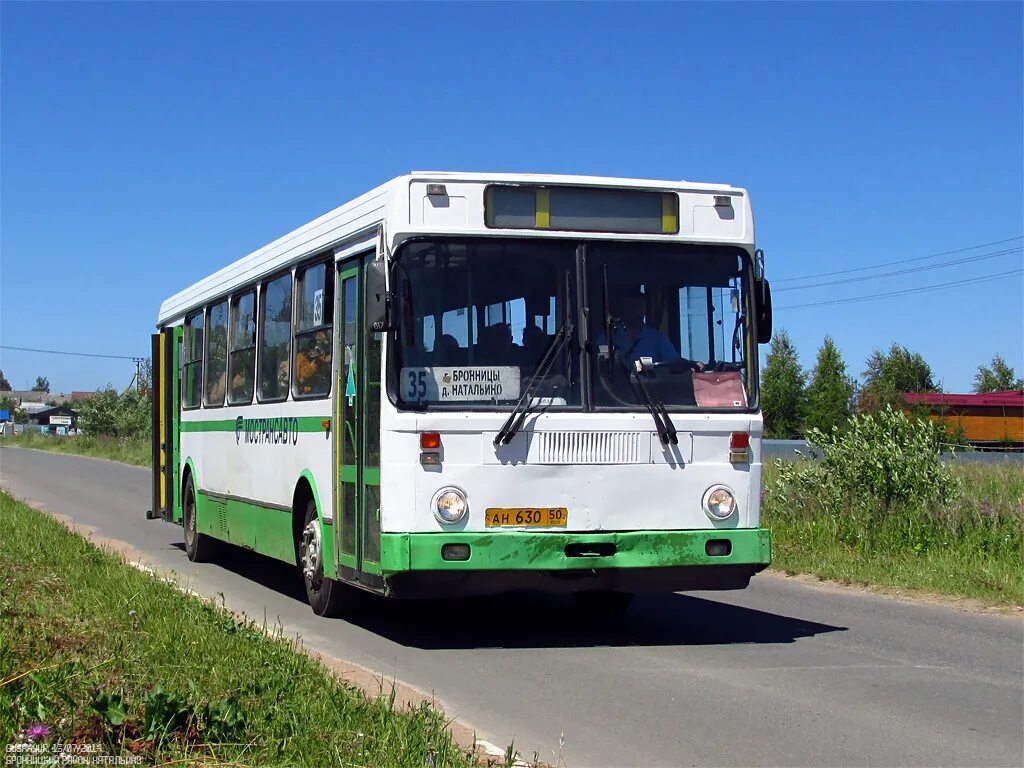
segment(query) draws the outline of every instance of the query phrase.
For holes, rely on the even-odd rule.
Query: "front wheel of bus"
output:
[[[634,598],[632,593],[607,590],[589,590],[587,591],[574,592],[572,596],[577,609],[583,612],[589,617],[616,616],[623,614],[628,608]]]
[[[307,505],[299,547],[299,566],[302,573],[308,600],[313,612],[319,616],[332,617],[339,615],[343,607],[345,586],[338,582],[325,576],[323,564],[323,551],[320,522],[315,502],[311,499]]]
[[[197,514],[196,499],[192,479],[190,475],[186,481],[182,499],[183,505],[182,523],[184,531],[185,551],[189,560],[193,562],[206,562],[212,559],[216,552],[216,548],[219,542],[211,537],[198,532],[196,518]]]

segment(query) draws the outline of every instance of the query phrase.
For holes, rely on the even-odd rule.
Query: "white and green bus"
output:
[[[762,418],[758,405],[758,349],[771,335],[771,301],[746,190],[726,185],[579,176],[418,172],[391,180],[201,280],[161,304],[154,343],[153,515],[183,525],[186,553],[192,561],[228,555],[220,544],[228,542],[298,566],[314,612],[327,615],[342,611],[357,588],[400,598],[482,595],[526,588],[566,592],[596,611],[620,611],[635,592],[742,588],[770,562],[770,534],[759,523]]]

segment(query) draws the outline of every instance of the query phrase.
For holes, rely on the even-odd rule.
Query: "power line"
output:
[[[0,345],[0,349],[49,354],[72,356],[130,360],[135,361],[145,359],[132,356],[127,356],[91,353],[38,349],[4,345]]]
[[[901,275],[962,264],[985,260],[1024,251],[1023,247],[1016,247],[990,253],[971,256],[931,265],[918,266],[905,269],[857,277],[848,278],[777,289],[772,292],[778,293],[789,291],[867,281],[885,277]]]
[[[895,296],[911,294],[952,287],[963,286],[984,282],[1012,275],[1024,273],[1024,269],[1009,270],[1010,271],[945,283],[919,287],[902,290],[849,298],[780,307],[775,308],[779,310],[826,306],[864,301]]]
[[[1024,237],[1019,235],[1011,238],[923,256],[880,263],[869,266],[801,276],[789,278],[784,278],[772,281],[775,284],[825,277],[864,271],[900,264],[909,263],[970,251],[1020,240]]]

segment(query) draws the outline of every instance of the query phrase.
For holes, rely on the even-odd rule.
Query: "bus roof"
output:
[[[373,246],[379,226],[389,220],[395,223],[389,227],[389,235],[397,234],[397,228],[410,229],[410,196],[404,193],[414,184],[432,182],[473,185],[502,184],[566,185],[581,187],[640,188],[703,194],[724,193],[744,199],[746,216],[741,223],[742,237],[727,239],[753,243],[753,228],[748,225],[749,209],[745,190],[725,184],[713,184],[678,181],[575,175],[430,171],[416,171],[392,179],[226,266],[172,296],[161,304],[156,325],[161,327],[179,322],[192,310],[248,284],[256,282],[288,268],[295,263],[331,248],[337,249],[336,256],[354,253]],[[509,235],[538,234],[530,231],[515,231]],[[496,230],[485,230],[481,223],[478,231],[496,235]],[[590,232],[584,235],[593,238],[598,233]],[[609,235],[619,237],[637,237],[625,235]],[[567,236],[552,232],[551,236]]]
[[[635,187],[660,189],[709,191],[718,190],[736,190],[737,188],[727,184],[698,183],[681,180],[665,180],[579,175],[557,174],[499,173],[483,173],[440,171],[414,171],[404,177],[398,177],[395,181],[407,178],[414,180],[439,180],[446,179],[456,181],[519,184],[557,184],[579,186],[622,187]]]

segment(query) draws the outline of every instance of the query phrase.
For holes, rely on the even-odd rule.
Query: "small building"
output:
[[[931,393],[905,393],[904,398],[909,405],[927,407],[929,419],[942,424],[949,433],[957,435],[976,447],[998,448],[1024,445],[1024,390],[1010,390],[999,392],[976,394]]]
[[[48,427],[48,432],[59,434],[77,433],[79,412],[65,405],[59,405],[29,414],[29,418],[32,423],[37,424],[41,427]]]

